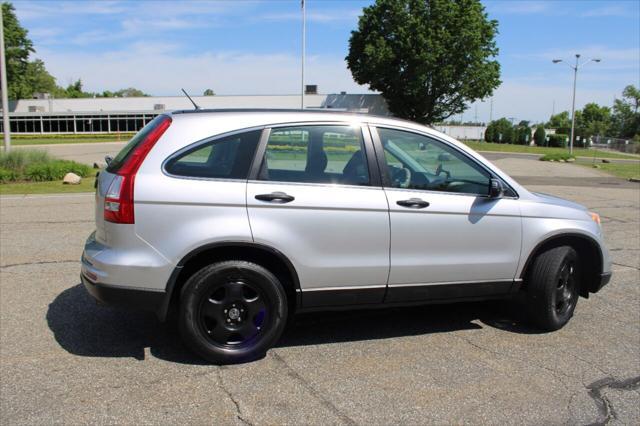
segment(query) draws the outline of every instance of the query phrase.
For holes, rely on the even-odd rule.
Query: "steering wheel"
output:
[[[446,174],[446,178],[447,180],[449,179],[451,175],[449,171],[443,169],[442,163],[439,163],[439,164],[435,172],[435,175],[438,176],[444,172]]]
[[[393,178],[394,187],[407,188],[411,185],[411,171],[407,168],[398,168],[394,171]]]

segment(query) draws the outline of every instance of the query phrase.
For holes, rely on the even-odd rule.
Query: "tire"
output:
[[[527,291],[526,298],[529,322],[543,330],[552,331],[560,329],[570,320],[573,315],[579,295],[580,276],[578,255],[574,249],[568,246],[559,246],[545,251],[537,256],[528,275],[526,285]]]
[[[286,324],[287,316],[287,300],[285,291],[276,276],[262,266],[244,261],[225,261],[206,266],[189,278],[181,291],[179,317],[179,325],[180,333],[187,346],[203,358],[214,363],[223,364],[246,362],[260,358],[278,341]]]

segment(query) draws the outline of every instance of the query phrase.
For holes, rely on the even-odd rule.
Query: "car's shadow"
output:
[[[351,341],[384,339],[403,336],[423,335],[461,330],[482,329],[485,325],[517,333],[537,333],[513,318],[514,314],[506,302],[494,301],[369,310],[309,313],[298,315],[286,330],[277,346],[281,347],[311,345]],[[160,323],[152,313],[132,311],[110,307],[98,306],[85,290],[82,285],[78,284],[60,293],[49,306],[46,318],[49,326],[59,344],[68,352],[76,355],[92,357],[132,357],[143,361],[146,347],[154,357],[172,362],[192,364],[206,364],[201,359],[194,355],[182,344],[175,325]]]

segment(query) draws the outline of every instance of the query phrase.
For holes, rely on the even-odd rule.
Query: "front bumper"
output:
[[[145,290],[128,287],[121,287],[104,284],[95,283],[90,280],[83,274],[81,274],[81,281],[88,292],[98,303],[106,305],[111,305],[151,311],[158,313],[163,306],[166,293],[161,291],[155,291]]]

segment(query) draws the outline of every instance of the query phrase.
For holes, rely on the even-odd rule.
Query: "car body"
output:
[[[473,150],[446,135],[419,124],[391,118],[337,112],[258,110],[193,110],[162,114],[144,128],[96,179],[96,231],[88,238],[82,257],[82,281],[92,295],[102,302],[152,310],[163,320],[184,295],[185,285],[200,269],[215,262],[246,261],[270,271],[285,292],[287,313],[324,309],[338,309],[512,297],[527,291],[527,277],[537,257],[555,247],[568,247],[576,252],[579,281],[574,290],[584,297],[599,290],[611,277],[611,264],[597,215],[574,203],[551,196],[530,192]],[[234,362],[233,353],[230,349],[223,361]]]

